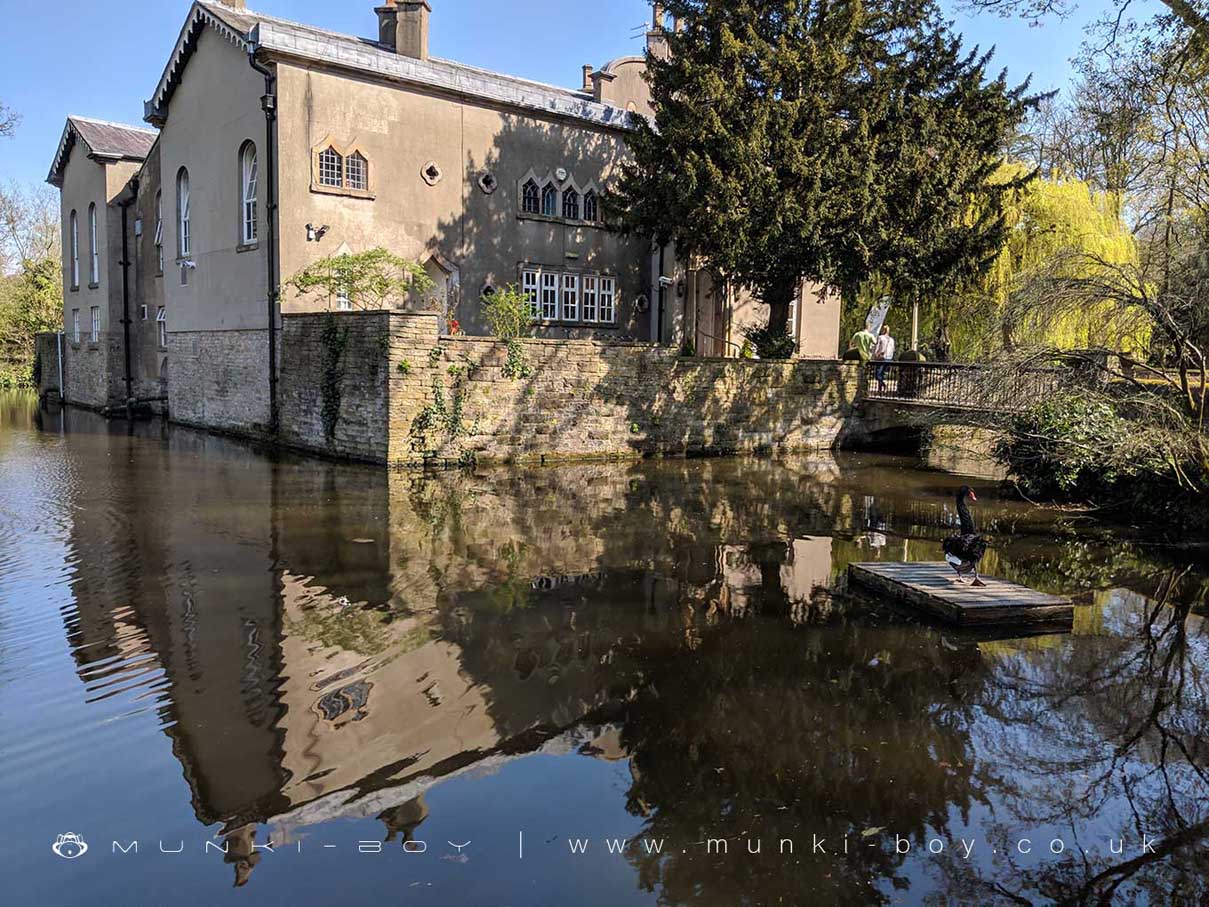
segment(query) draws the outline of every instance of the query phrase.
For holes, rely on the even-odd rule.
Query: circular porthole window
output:
[[[421,172],[422,177],[428,185],[433,186],[440,182],[443,177],[443,173],[438,164],[434,161],[429,161],[422,167]]]
[[[489,195],[495,192],[498,187],[498,181],[492,173],[486,172],[481,175],[477,182],[482,192]]]
[[[482,287],[480,296],[483,298],[491,298],[497,293],[496,289],[493,283],[489,279]]]

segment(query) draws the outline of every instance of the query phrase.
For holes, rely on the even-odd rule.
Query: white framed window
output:
[[[71,267],[71,289],[79,289],[79,254],[78,221],[77,212],[73,209],[70,215],[70,245]],[[78,343],[78,330],[76,339]]]
[[[598,197],[595,190],[590,189],[583,195],[583,221],[591,223],[595,223],[599,221],[599,208]]]
[[[539,270],[526,268],[522,273],[522,288],[523,294],[528,303],[531,317],[537,320],[540,316],[539,301]]]
[[[88,215],[89,219],[90,284],[95,286],[99,281],[99,255],[97,237],[97,217],[96,204],[92,203],[89,207]]]
[[[241,209],[241,243],[246,244],[256,243],[258,236],[258,158],[255,144],[249,141],[244,146],[240,158],[242,208]]]
[[[72,311],[72,341],[77,344],[80,342],[80,309],[75,307]]]
[[[154,239],[154,244],[156,249],[157,261],[157,269],[158,273],[162,274],[164,265],[163,244],[162,192],[157,192],[156,199],[156,215]]]
[[[579,274],[565,273],[562,276],[562,296],[561,319],[565,321],[577,321],[579,317]]]
[[[156,318],[157,326],[158,341],[161,348],[167,348],[166,312],[164,306],[158,306]]]
[[[598,288],[599,278],[594,275],[583,275],[582,280],[582,317],[584,322],[596,322],[598,318]]]
[[[537,184],[532,178],[524,183],[522,190],[522,212],[529,214],[540,214],[541,210],[541,195],[540,190]]]
[[[94,306],[90,308],[91,320],[90,342],[95,343],[99,342],[100,332],[100,306]]]
[[[190,183],[188,171],[181,167],[177,177],[178,246],[178,255],[182,258],[190,255],[191,245]]]
[[[337,289],[335,299],[335,306],[338,311],[352,311],[352,305],[347,285],[342,282]]]
[[[541,279],[541,304],[540,319],[544,321],[552,321],[557,319],[558,315],[559,287],[559,273],[552,271],[542,271],[540,275]]]
[[[346,187],[353,190],[364,191],[368,190],[368,163],[365,157],[358,152],[354,152],[347,158],[346,167],[347,180]]]
[[[148,321],[149,313],[148,306],[145,304],[140,305],[140,320],[144,321]]]
[[[615,278],[610,276],[600,276],[599,322],[611,324],[616,322],[616,287]]]
[[[546,216],[554,217],[558,216],[558,190],[552,185],[547,185],[542,191],[542,214]]]
[[[342,155],[330,146],[319,153],[319,185],[343,188],[344,182],[344,163]]]

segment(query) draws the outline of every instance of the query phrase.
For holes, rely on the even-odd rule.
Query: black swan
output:
[[[966,500],[977,501],[977,497],[968,485],[963,485],[958,491],[956,497],[960,526],[960,533],[944,540],[943,547],[945,559],[954,569],[958,575],[959,583],[967,575],[973,573],[973,586],[985,586],[978,574],[978,564],[988,548],[987,540],[978,534]]]

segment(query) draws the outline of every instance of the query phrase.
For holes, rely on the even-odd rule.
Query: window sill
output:
[[[78,284],[74,284],[69,287],[69,292],[77,293],[80,289],[80,286]]]
[[[99,282],[89,282],[87,288],[91,290],[99,289]]]
[[[616,323],[610,323],[579,321],[559,321],[539,320],[534,322],[537,327],[542,328],[575,328],[609,330],[618,330],[620,326]]]
[[[259,240],[248,243],[241,243],[235,247],[237,254],[249,252],[258,250],[259,246]]]
[[[518,220],[527,220],[561,225],[575,228],[604,229],[604,224],[600,222],[592,222],[580,220],[572,220],[560,217],[524,212],[518,212],[516,216]]]
[[[310,189],[311,193],[332,195],[369,200],[375,200],[376,196],[371,190],[356,190],[339,187],[321,185],[316,183],[312,183]]]
[[[88,350],[93,351],[99,350],[100,346],[98,341],[89,341],[87,346]]]

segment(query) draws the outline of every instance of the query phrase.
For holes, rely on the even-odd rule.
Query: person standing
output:
[[[855,333],[852,339],[852,346],[854,346],[860,355],[862,361],[867,361],[871,358],[872,350],[877,340],[867,327]]]
[[[887,370],[886,363],[894,360],[896,349],[896,343],[890,332],[888,325],[883,325],[877,338],[872,348],[872,359],[879,364],[875,367],[875,374],[878,382],[879,392],[885,391],[885,374]]]

